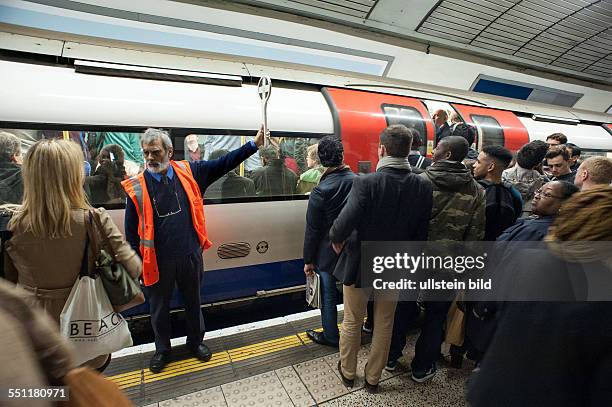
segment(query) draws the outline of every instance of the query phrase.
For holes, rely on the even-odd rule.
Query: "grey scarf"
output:
[[[393,168],[397,169],[410,170],[411,168],[407,157],[396,157],[386,156],[381,158],[378,162],[376,170],[378,171],[382,168]]]

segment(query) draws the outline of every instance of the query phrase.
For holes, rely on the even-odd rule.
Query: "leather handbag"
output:
[[[134,280],[121,263],[117,261],[114,251],[105,233],[98,215],[93,209],[89,211],[88,233],[90,233],[93,248],[95,256],[94,259],[95,271],[100,277],[115,312],[120,312],[132,308],[145,302],[145,298],[138,281]],[[103,249],[97,240],[97,235],[101,236],[103,240]],[[92,229],[91,220],[99,231],[96,235]]]

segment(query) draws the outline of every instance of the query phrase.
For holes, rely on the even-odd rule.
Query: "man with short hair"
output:
[[[288,168],[283,159],[279,157],[279,152],[274,146],[269,146],[261,149],[260,154],[263,166],[253,171],[252,176],[255,186],[257,195],[265,196],[282,195],[291,195],[296,193],[298,177],[292,170]]]
[[[344,150],[341,140],[334,136],[326,136],[320,140],[318,146],[317,159],[326,169],[319,182],[312,190],[309,197],[306,218],[303,253],[304,265],[304,273],[308,276],[315,272],[319,276],[321,295],[321,317],[323,331],[307,330],[306,334],[313,342],[334,347],[339,347],[339,335],[336,306],[338,293],[335,279],[333,275],[338,256],[333,250],[329,240],[329,231],[334,221],[346,203],[355,177],[349,166],[344,164]]]
[[[408,156],[408,160],[412,168],[413,172],[417,174],[422,172],[431,165],[432,160],[421,154],[419,150],[423,144],[423,142],[420,134],[417,130],[408,128],[410,129],[407,130],[411,131],[413,137],[412,142],[411,150]]]
[[[459,123],[453,126],[451,135],[465,138],[468,143],[468,152],[465,159],[474,160],[478,157],[478,151],[472,148],[476,138],[477,131],[475,127],[465,123]]]
[[[21,172],[22,158],[20,139],[11,133],[0,131],[0,204],[21,204],[23,196],[23,181]]]
[[[520,193],[510,185],[512,184],[502,182],[502,173],[508,166],[512,160],[512,152],[501,146],[488,146],[483,148],[476,160],[473,173],[476,180],[485,188],[486,194],[486,212],[485,241],[493,241],[507,228],[514,224],[522,212],[523,205]]]
[[[593,156],[595,157],[590,157],[583,161],[576,172],[574,184],[583,191],[604,187],[609,187],[612,182],[612,159],[601,156]]]
[[[381,133],[378,151],[379,159],[376,172],[355,177],[347,203],[331,227],[329,236],[335,251],[339,253],[343,247],[343,252],[333,274],[344,284],[344,317],[340,339],[340,360],[338,366],[340,376],[347,387],[352,387],[357,371],[357,355],[361,345],[361,328],[372,288],[364,286],[366,280],[359,267],[361,242],[372,241],[426,241],[432,202],[431,185],[411,172],[407,157],[411,151],[412,133],[403,125],[391,125]],[[375,392],[388,356],[398,292],[386,292],[382,290],[374,290],[374,323],[372,343],[365,371],[365,387],[368,392]]]
[[[140,254],[143,261],[142,281],[148,290],[152,327],[155,335],[156,351],[150,361],[150,370],[154,373],[160,373],[169,361],[171,348],[170,311],[170,301],[176,284],[184,300],[187,328],[187,348],[197,358],[207,362],[213,355],[202,341],[205,330],[201,309],[200,290],[203,268],[202,251],[213,245],[207,236],[202,195],[207,187],[257,151],[258,146],[263,145],[263,130],[259,131],[254,141],[250,141],[241,147],[216,160],[188,162],[171,160],[174,152],[171,140],[167,132],[157,129],[148,129],[140,139],[147,170],[121,183],[128,195],[125,214],[125,237],[134,250]]]
[[[548,178],[537,171],[545,157],[548,150],[548,145],[543,141],[539,140],[535,140],[522,146],[516,155],[516,164],[511,168],[504,170],[502,174],[502,180],[511,184],[518,190],[521,195],[523,204],[523,208],[521,217],[526,217],[531,214],[532,206],[532,202],[535,192],[544,184],[548,182]]]
[[[570,167],[569,154],[567,150],[564,146],[553,146],[548,151],[545,156],[549,168],[552,176],[552,180],[557,180],[566,181],[572,183],[574,182],[575,174],[571,171]]]
[[[564,134],[560,133],[553,133],[547,137],[546,142],[547,143],[549,147],[561,145],[565,145],[568,141],[566,136]]]
[[[434,122],[435,134],[435,144],[437,145],[442,139],[451,135],[451,130],[449,125],[447,122],[448,117],[448,113],[443,109],[439,109],[434,112],[432,118]]]
[[[428,231],[428,240],[444,242],[483,240],[485,229],[485,191],[473,178],[470,172],[463,163],[468,151],[468,143],[464,137],[450,136],[443,139],[433,151],[433,164],[419,176],[432,186],[432,208]],[[420,383],[430,379],[435,375],[437,370],[436,363],[443,340],[443,323],[456,293],[452,291],[435,293],[445,297],[443,301],[432,300],[427,292],[420,292],[425,306],[425,320],[415,347],[415,355],[411,363],[412,380]],[[407,324],[415,315],[400,315],[396,312],[392,343],[386,369],[393,370],[405,344]],[[407,314],[416,310],[413,306],[411,309],[400,309]]]
[[[580,161],[581,151],[580,147],[572,143],[567,143],[566,146],[567,149],[570,157],[570,170],[575,173],[580,165]]]
[[[254,183],[251,179],[238,175],[238,168],[235,168],[210,185],[204,194],[204,198],[213,199],[219,199],[249,197],[257,195],[256,194]],[[228,154],[229,150],[221,149],[210,153],[208,160],[215,160]]]

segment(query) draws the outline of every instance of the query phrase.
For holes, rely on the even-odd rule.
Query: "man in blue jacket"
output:
[[[318,153],[321,164],[327,168],[321,178],[320,183],[311,191],[307,208],[303,258],[305,263],[304,270],[306,275],[316,272],[320,277],[321,300],[321,313],[323,332],[311,330],[306,331],[307,336],[314,342],[329,346],[338,347],[339,339],[336,304],[337,300],[337,292],[336,281],[332,274],[334,270],[338,256],[332,249],[328,234],[332,224],[346,203],[355,175],[343,161],[343,146],[340,140],[333,136],[327,136],[320,140],[318,147]]]
[[[254,140],[216,160],[187,162],[171,160],[174,151],[168,132],[156,129],[148,129],[141,138],[146,168],[143,173],[122,183],[128,195],[125,216],[125,231],[127,240],[135,251],[143,257],[143,280],[148,289],[148,297],[155,340],[156,351],[150,362],[150,370],[154,373],[160,373],[169,361],[171,346],[170,312],[169,305],[176,284],[184,300],[187,329],[187,346],[196,358],[205,361],[211,360],[212,353],[202,341],[206,329],[201,311],[200,292],[203,268],[202,250],[210,246],[206,233],[202,197],[207,187],[256,152],[263,143],[263,131],[259,132]]]

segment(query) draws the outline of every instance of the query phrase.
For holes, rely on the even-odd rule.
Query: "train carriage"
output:
[[[60,66],[0,61],[0,98],[3,102],[0,111],[0,127],[21,136],[25,149],[38,138],[56,134],[65,137],[76,137],[83,144],[84,160],[89,160],[88,135],[101,132],[140,133],[150,126],[168,130],[173,141],[176,159],[188,159],[186,139],[192,133],[204,144],[212,137],[229,145],[240,145],[260,127],[261,109],[255,86],[257,78],[218,74],[204,75],[184,71],[172,74],[130,67],[131,74],[107,64],[100,64],[94,69],[82,69],[90,63]],[[275,81],[269,105],[269,125],[273,136],[290,143],[310,144],[327,134],[336,134],[343,139],[346,161],[355,172],[366,173],[376,169],[379,133],[389,124],[400,123],[417,129],[426,142],[422,153],[431,154],[434,138],[433,112],[440,108],[456,113],[478,129],[477,148],[492,144],[501,144],[514,151],[530,140],[541,139],[554,132],[563,132],[571,142],[580,146],[584,155],[612,155],[612,124],[606,122],[610,116],[469,93],[443,94],[421,85],[418,89],[394,85],[376,84],[351,85],[348,77],[346,86],[330,86],[326,84]],[[213,245],[204,255],[205,273],[202,295],[203,305],[237,301],[301,290],[304,282],[302,252],[307,195],[294,195],[205,198],[207,226]],[[106,206],[117,224],[123,230],[123,203],[91,202],[96,206]],[[146,315],[148,308],[144,305],[129,311],[131,317]],[[175,297],[171,307],[180,308],[180,301]]]

